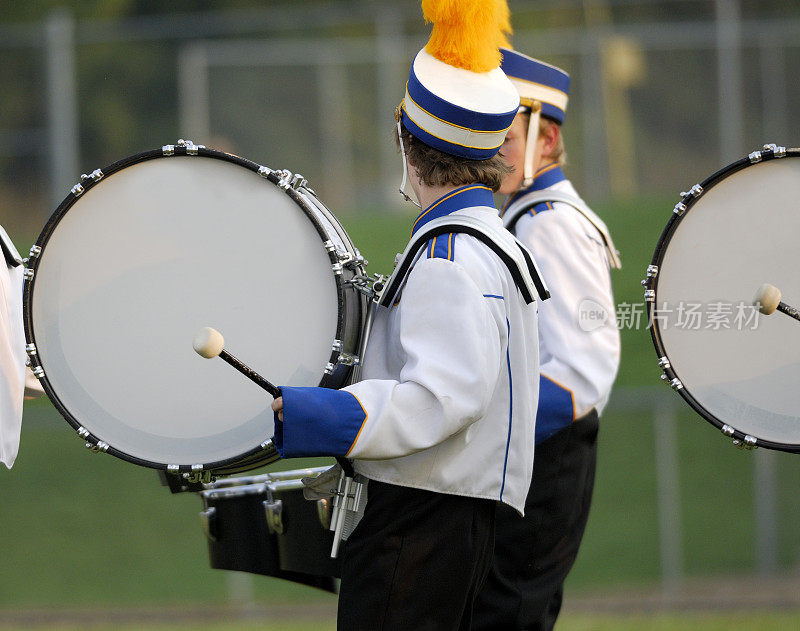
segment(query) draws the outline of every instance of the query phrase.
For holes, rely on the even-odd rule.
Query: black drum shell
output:
[[[236,479],[222,481],[223,486],[201,492],[204,508],[201,517],[206,531],[210,563],[212,568],[247,572],[280,578],[334,592],[338,591],[336,578],[340,576],[340,560],[329,558],[334,534],[321,523],[316,502],[304,499],[300,480],[252,482],[255,478],[242,478],[243,486],[236,486]],[[280,506],[280,532],[271,532],[266,516],[267,504]]]

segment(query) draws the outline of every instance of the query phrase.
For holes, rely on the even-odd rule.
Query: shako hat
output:
[[[502,61],[501,68],[518,91],[522,105],[531,108],[538,101],[541,105],[541,115],[551,119],[560,124],[564,121],[568,98],[570,77],[564,70],[518,52],[509,48],[501,47]]]
[[[520,99],[517,91],[500,68],[500,47],[508,44],[505,33],[510,33],[509,11],[506,0],[422,0],[423,16],[434,25],[431,36],[425,48],[418,53],[412,63],[404,99],[399,108],[399,115],[403,126],[423,143],[449,154],[475,160],[489,159],[497,153],[518,110]]]

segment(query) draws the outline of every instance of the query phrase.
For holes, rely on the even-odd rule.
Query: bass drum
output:
[[[789,305],[800,306],[800,275],[797,270],[797,240],[800,233],[800,150],[769,146],[719,171],[684,194],[660,238],[644,283],[652,336],[664,378],[703,417],[744,448],[758,446],[800,453],[800,322],[780,312],[763,315],[755,301],[762,284],[776,285]]]
[[[270,440],[274,426],[269,395],[221,361],[201,359],[192,349],[193,336],[204,326],[216,327],[225,337],[227,349],[274,383],[283,385],[339,387],[347,383],[356,362],[367,301],[349,282],[364,273],[362,259],[343,228],[299,175],[273,170],[236,156],[181,141],[154,151],[138,154],[82,177],[46,225],[31,253],[24,294],[26,336],[32,368],[59,411],[92,450],[106,452],[134,463],[175,473],[193,472],[233,473],[261,466],[280,458]]]

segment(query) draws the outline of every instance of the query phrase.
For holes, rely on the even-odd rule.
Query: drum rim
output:
[[[793,157],[800,157],[800,148],[782,148],[765,146],[763,151],[755,152],[722,168],[698,184],[702,191],[696,194],[692,190],[683,194],[681,199],[660,235],[645,278],[642,283],[645,289],[645,301],[651,338],[658,357],[663,379],[705,420],[746,448],[758,446],[774,450],[800,454],[800,444],[782,443],[763,439],[741,431],[722,421],[703,406],[688,390],[671,364],[670,359],[662,340],[658,319],[654,317],[654,311],[657,301],[659,272],[668,246],[680,223],[689,213],[696,203],[710,189],[731,175],[746,168],[762,162]],[[658,271],[654,274],[650,273],[654,266]],[[752,444],[745,439],[756,439]]]
[[[182,156],[217,159],[243,167],[265,178],[284,192],[303,212],[313,226],[325,248],[332,266],[340,263],[335,247],[327,247],[331,236],[315,214],[318,208],[313,208],[289,182],[288,177],[292,175],[289,171],[274,170],[245,158],[200,145],[179,141],[177,145],[166,145],[161,148],[133,154],[95,171],[90,176],[82,176],[80,183],[71,189],[46,222],[31,250],[23,286],[23,323],[26,345],[35,349],[29,352],[31,368],[35,368],[39,351],[35,338],[32,321],[32,305],[38,265],[48,242],[60,222],[79,198],[108,177],[130,166],[155,159]],[[207,463],[178,464],[158,462],[132,455],[116,448],[87,430],[83,425],[66,407],[51,385],[46,373],[38,379],[48,397],[61,415],[86,443],[86,447],[94,451],[101,451],[137,465],[174,473],[194,473],[220,470],[232,472],[243,471],[241,465],[252,469],[272,463],[281,458],[271,438],[266,437],[263,442],[236,456]],[[336,340],[343,339],[346,326],[344,284],[341,274],[333,273],[337,296],[337,313]],[[324,372],[319,387],[335,387],[337,376],[344,381],[352,368],[348,366],[346,371]],[[295,175],[301,182],[297,188],[308,192],[323,205],[301,176]],[[342,367],[338,362],[338,351],[334,347],[329,360],[337,369]],[[345,248],[354,247],[350,239],[344,240],[337,231],[336,237],[344,242]],[[335,226],[340,223],[329,210],[326,217]]]

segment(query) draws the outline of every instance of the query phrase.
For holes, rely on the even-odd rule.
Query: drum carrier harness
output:
[[[560,202],[570,205],[584,217],[596,228],[602,239],[609,258],[609,266],[614,269],[621,269],[621,262],[619,252],[615,247],[605,223],[579,198],[561,191],[543,190],[536,193],[525,195],[516,202],[511,204],[502,217],[505,228],[513,233],[519,219],[532,207],[540,203],[551,202]]]
[[[526,304],[532,304],[538,294],[539,300],[546,300],[551,296],[530,252],[514,236],[515,244],[509,245],[507,236],[478,219],[466,216],[445,216],[432,221],[416,234],[398,260],[394,271],[376,301],[381,306],[390,307],[393,303],[414,263],[421,248],[434,237],[450,233],[462,233],[475,237],[489,247],[507,267]]]

